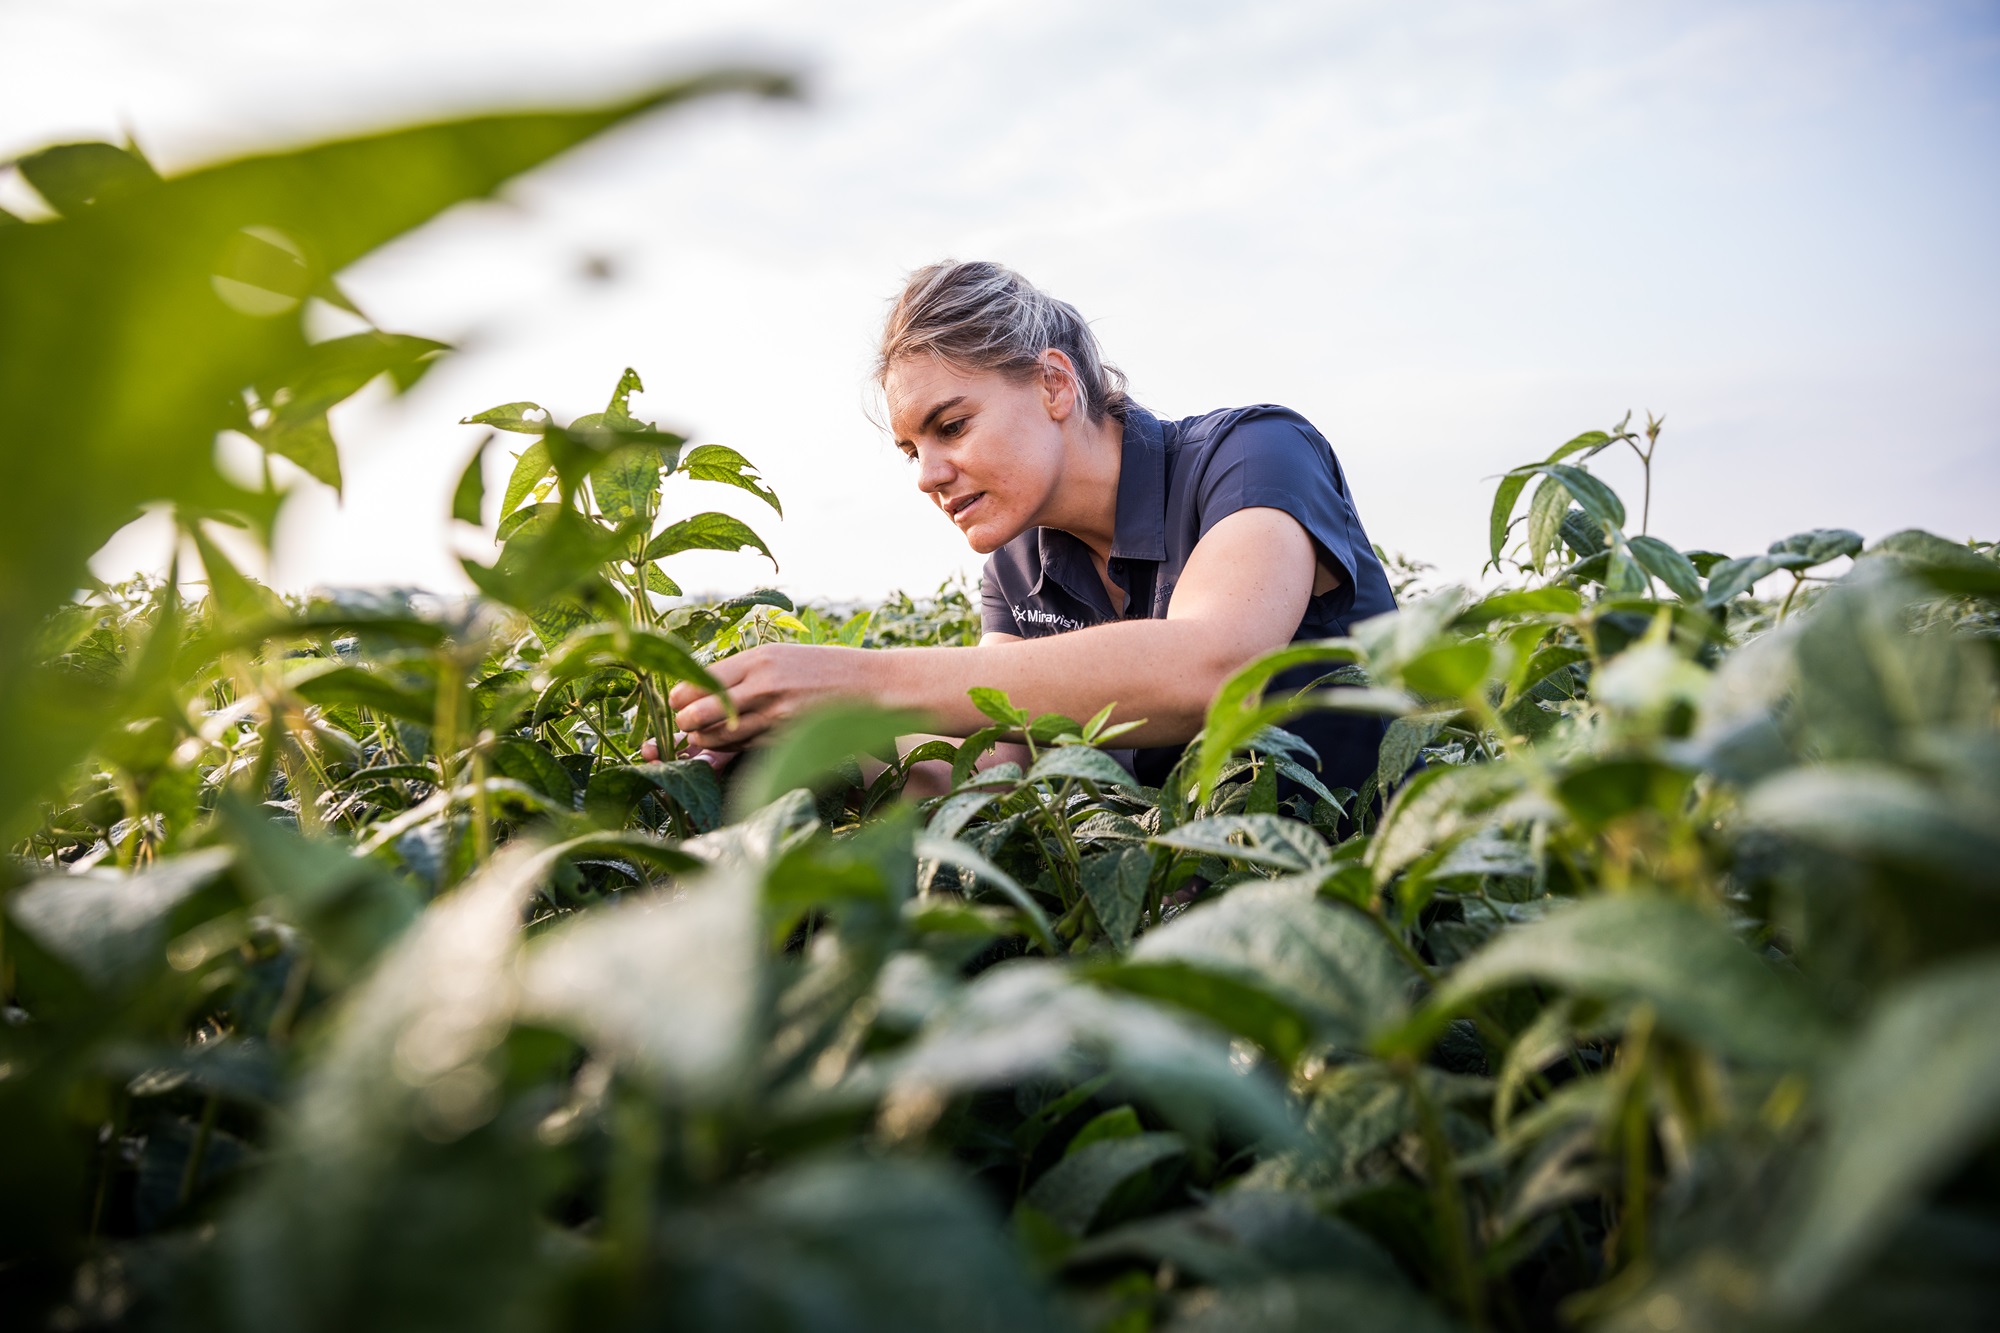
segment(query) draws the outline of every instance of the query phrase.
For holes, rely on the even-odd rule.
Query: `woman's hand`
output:
[[[706,749],[684,749],[682,758],[700,760],[708,764],[719,773],[730,766],[739,756],[737,752]],[[658,741],[650,738],[643,741],[640,748],[640,759],[644,762],[657,762],[662,754]]]
[[[692,745],[705,749],[734,751],[756,742],[765,732],[814,707],[834,700],[870,697],[866,679],[871,653],[847,647],[789,644],[765,644],[717,662],[709,670],[726,689],[738,713],[734,723],[728,720],[721,700],[690,682],[677,683],[667,697],[675,712],[674,723]]]

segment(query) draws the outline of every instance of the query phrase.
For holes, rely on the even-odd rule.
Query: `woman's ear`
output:
[[[1081,405],[1080,380],[1073,362],[1069,356],[1058,348],[1048,348],[1041,354],[1042,384],[1045,407],[1051,419],[1059,423],[1066,420]]]

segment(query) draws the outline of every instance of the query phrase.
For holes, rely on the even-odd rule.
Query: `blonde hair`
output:
[[[1061,350],[1074,368],[1077,392],[1092,423],[1108,416],[1122,420],[1131,404],[1124,374],[1105,361],[1094,334],[1076,308],[1043,292],[1017,272],[995,262],[946,260],[915,270],[893,305],[884,328],[876,372],[876,383],[881,387],[895,362],[925,354],[965,371],[995,371],[1021,380],[1040,374],[1045,350]]]

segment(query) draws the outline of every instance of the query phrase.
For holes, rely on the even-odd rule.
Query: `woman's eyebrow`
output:
[[[958,395],[939,403],[930,410],[918,427],[918,434],[928,431],[941,415],[965,401],[964,396]]]
[[[929,410],[917,428],[915,433],[920,435],[928,431],[941,415],[964,402],[966,397],[958,395],[938,403]],[[912,440],[900,439],[896,442],[899,447],[912,447]]]

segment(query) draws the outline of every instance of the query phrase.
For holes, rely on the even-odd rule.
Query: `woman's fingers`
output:
[[[699,747],[722,750],[738,750],[762,737],[765,732],[818,704],[854,693],[849,655],[860,655],[852,649],[783,644],[759,646],[715,664],[714,673],[735,706],[736,716],[731,720],[721,698],[684,682],[673,687],[668,700],[675,707],[674,726]]]

